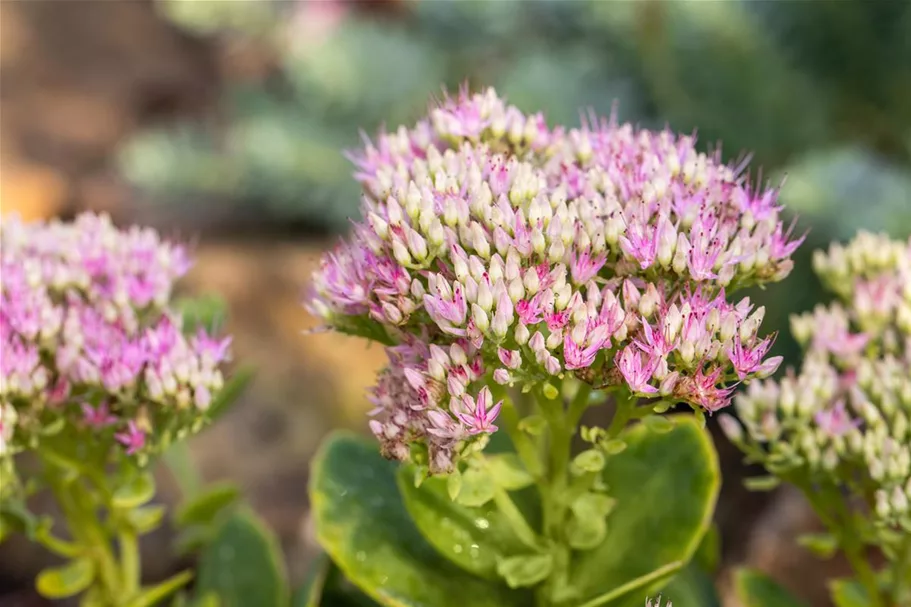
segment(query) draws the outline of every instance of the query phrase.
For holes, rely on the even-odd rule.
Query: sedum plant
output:
[[[750,461],[764,465],[772,476],[758,483],[766,486],[782,480],[800,487],[829,531],[826,535],[803,538],[803,543],[825,557],[841,550],[851,563],[856,579],[832,583],[833,599],[839,607],[896,607],[911,603],[911,391],[911,241],[893,241],[886,236],[862,232],[847,245],[833,244],[827,253],[817,251],[813,266],[825,285],[836,294],[838,302],[792,318],[792,333],[807,351],[800,370],[791,370],[779,381],[755,382],[735,403],[743,427],[730,416],[721,418],[728,435],[746,454]],[[873,548],[882,554],[885,562],[880,570],[874,565]]]
[[[0,223],[0,406],[0,538],[18,530],[68,562],[45,570],[36,579],[37,590],[45,597],[58,599],[82,593],[81,606],[154,605],[189,581],[191,574],[185,571],[155,586],[142,587],[138,538],[161,524],[165,508],[148,504],[155,492],[148,466],[165,449],[199,430],[220,405],[224,382],[221,366],[228,359],[231,337],[217,337],[203,328],[189,335],[182,332],[182,320],[171,300],[174,284],[191,266],[185,248],[164,241],[151,229],[118,230],[105,215],[82,214],[72,222],[25,223],[7,216]],[[39,490],[48,490],[60,511],[64,534],[50,520],[29,512],[29,498]]]
[[[590,115],[578,129],[548,125],[542,114],[526,115],[489,91],[442,99],[420,123],[381,135],[351,155],[363,193],[363,213],[350,238],[324,257],[308,307],[330,328],[383,343],[390,361],[373,388],[370,426],[386,458],[404,463],[400,468],[375,459],[371,447],[345,436],[330,439],[315,463],[312,490],[318,536],[344,573],[374,599],[387,605],[593,605],[620,604],[660,590],[693,555],[707,528],[718,491],[717,460],[703,429],[704,415],[727,407],[736,384],[772,375],[782,359],[767,356],[773,338],[760,332],[764,309],[726,298],[740,288],[782,280],[792,268],[791,255],[800,243],[782,223],[776,190],[750,186],[743,169],[696,150],[694,137],[647,130]],[[579,423],[589,406],[608,400],[614,403],[611,423],[587,427]],[[660,416],[679,402],[691,407],[694,416]],[[586,445],[580,453],[572,450],[574,438]]]

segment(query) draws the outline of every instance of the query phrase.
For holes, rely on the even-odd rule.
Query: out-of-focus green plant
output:
[[[519,9],[495,0],[470,2],[404,1],[400,10],[376,17],[347,2],[203,2],[168,0],[161,3],[162,12],[186,28],[222,39],[241,39],[268,48],[277,58],[276,72],[260,83],[227,83],[220,119],[210,124],[190,123],[141,135],[127,145],[122,156],[125,174],[154,198],[181,202],[214,200],[255,206],[277,218],[301,219],[328,230],[343,230],[356,210],[358,194],[347,177],[350,168],[338,150],[359,144],[351,125],[361,125],[370,133],[383,122],[391,128],[415,118],[424,109],[427,95],[463,81],[495,85],[520,107],[541,108],[551,120],[570,122],[584,106],[605,114],[618,101],[620,115],[654,127],[668,123],[678,132],[698,128],[704,147],[723,139],[727,156],[734,159],[746,148],[769,173],[804,169],[808,158],[830,157],[844,146],[856,146],[859,163],[888,163],[898,179],[907,179],[911,157],[907,143],[911,127],[911,47],[911,2],[766,2],[751,0],[724,2],[536,2]],[[820,191],[813,204],[826,208],[829,191]],[[872,215],[887,217],[886,205]]]
[[[3,276],[0,294],[0,540],[17,531],[65,561],[62,565],[42,570],[34,584],[43,597],[59,599],[80,595],[81,606],[138,607],[155,604],[185,586],[194,575],[187,570],[155,585],[143,585],[138,539],[161,526],[166,508],[152,503],[156,489],[150,464],[173,445],[178,445],[222,413],[246,374],[224,380],[220,366],[229,358],[230,338],[214,338],[214,304],[196,305],[196,320],[182,318],[178,305],[170,301],[174,284],[191,265],[183,247],[163,241],[152,229],[116,229],[108,217],[85,213],[70,223],[55,222],[26,224],[11,216],[0,219],[0,272]],[[61,514],[58,520],[30,511],[30,498],[39,491],[52,497]]]
[[[818,251],[813,266],[827,287],[838,296],[838,302],[792,318],[792,333],[807,352],[799,371],[792,370],[780,381],[756,382],[734,401],[743,425],[724,414],[721,425],[750,462],[763,464],[770,476],[749,481],[755,489],[768,489],[783,481],[801,489],[828,532],[799,538],[799,544],[825,559],[840,551],[852,565],[856,578],[832,583],[832,599],[841,607],[892,607],[911,603],[911,448],[909,444],[911,421],[911,240],[890,240],[887,235],[862,232],[845,247],[834,243],[827,253]],[[878,568],[869,556],[873,548],[884,555],[885,565]]]

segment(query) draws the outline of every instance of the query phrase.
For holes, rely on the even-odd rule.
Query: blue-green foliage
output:
[[[409,1],[397,12],[352,11],[318,43],[300,29],[307,25],[293,11],[304,2],[200,2],[168,0],[161,5],[176,22],[203,34],[247,40],[272,50],[278,59],[277,73],[260,83],[227,83],[219,116],[211,121],[175,125],[143,134],[126,144],[122,157],[125,175],[156,200],[201,204],[213,201],[249,206],[276,220],[301,220],[330,231],[344,230],[359,204],[358,191],[341,150],[359,145],[359,132],[411,122],[425,111],[429,97],[466,81],[475,86],[494,85],[521,108],[545,111],[550,121],[576,123],[580,107],[608,114],[616,101],[620,117],[651,126],[697,131],[707,148],[723,140],[725,156],[732,159],[749,149],[767,178],[788,173],[794,182],[783,199],[826,237],[844,237],[858,227],[907,226],[911,194],[911,40],[911,1],[869,2],[858,0],[835,2],[617,2],[547,0],[533,3]]]

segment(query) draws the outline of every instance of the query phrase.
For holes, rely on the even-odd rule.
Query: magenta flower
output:
[[[144,432],[138,428],[135,422],[131,420],[128,423],[126,431],[115,434],[116,440],[121,443],[124,447],[127,455],[134,455],[145,447],[146,441],[146,436]]]
[[[853,420],[847,412],[845,406],[844,400],[838,400],[829,408],[818,411],[815,415],[814,419],[818,427],[827,435],[831,437],[838,437],[843,436],[852,429],[859,426],[861,420]]]
[[[502,401],[497,402],[493,407],[490,407],[492,400],[492,395],[489,389],[485,386],[478,395],[476,401],[467,395],[462,397],[463,405],[467,412],[459,414],[460,419],[465,423],[470,434],[490,433],[497,430],[497,426],[492,424],[498,415],[502,405]]]
[[[587,368],[593,364],[596,356],[603,348],[609,337],[609,327],[604,324],[596,321],[586,325],[577,325],[573,330],[566,333],[564,337],[564,355],[566,369],[570,370]]]
[[[748,375],[761,371],[766,375],[773,373],[781,363],[783,357],[775,357],[763,363],[763,359],[774,342],[774,336],[770,336],[751,347],[744,346],[738,334],[734,339],[732,347],[726,348],[725,352],[740,380],[746,379]]]
[[[603,254],[593,258],[590,251],[585,250],[578,256],[574,251],[570,256],[570,270],[573,282],[577,284],[585,284],[597,275],[606,262],[607,256]]]
[[[193,340],[193,346],[196,351],[213,365],[217,365],[225,361],[229,360],[230,347],[232,342],[232,336],[227,336],[220,339],[211,337],[203,328],[200,328]]]
[[[692,377],[682,378],[678,383],[675,393],[689,401],[697,404],[709,412],[714,412],[725,407],[729,404],[734,388],[730,387],[718,386],[722,379],[723,369],[719,367],[712,368],[707,375],[701,365]]]
[[[110,414],[108,404],[103,402],[98,405],[93,407],[90,403],[82,403],[81,406],[83,413],[83,419],[88,426],[94,429],[101,429],[116,423],[119,419],[115,416]]]
[[[658,359],[644,354],[632,347],[628,347],[617,353],[615,361],[617,367],[629,386],[631,392],[639,394],[653,394],[658,392],[657,388],[648,384],[658,364]]]

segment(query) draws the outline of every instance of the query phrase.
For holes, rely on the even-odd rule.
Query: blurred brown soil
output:
[[[34,218],[67,211],[79,201],[91,198],[96,208],[117,206],[125,193],[116,186],[109,163],[112,151],[122,138],[147,122],[206,109],[217,91],[218,72],[212,47],[159,19],[150,0],[115,1],[83,0],[76,2],[0,1],[0,196],[4,212],[17,211],[25,217]]]

